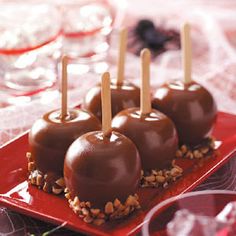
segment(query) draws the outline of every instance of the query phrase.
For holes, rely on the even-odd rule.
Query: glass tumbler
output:
[[[14,1],[0,3],[0,89],[0,103],[9,103],[12,99],[20,96],[29,97],[52,87],[56,84],[57,78],[57,67],[61,52],[61,17],[60,12],[55,6],[48,4],[29,2],[25,3]]]
[[[60,3],[60,8],[62,12],[63,44],[63,53],[69,56],[71,65],[75,64],[74,68],[77,68],[77,72],[80,74],[91,71],[100,73],[108,67],[104,64],[109,47],[108,37],[111,32],[114,19],[114,11],[108,1],[102,0],[71,0],[69,1],[59,1],[58,6]],[[74,67],[73,66],[69,66],[69,70]]]

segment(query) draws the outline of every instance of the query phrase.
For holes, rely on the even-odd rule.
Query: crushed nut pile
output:
[[[140,183],[141,187],[156,187],[154,188],[161,187],[166,188],[169,184],[170,183],[176,181],[176,179],[182,176],[183,170],[182,168],[175,164],[175,160],[173,160],[172,163],[172,165],[170,169],[158,170],[152,170],[149,172],[144,173],[144,171],[141,172],[141,179]]]
[[[69,192],[67,188],[65,190],[65,196],[68,200],[69,204],[73,211],[87,223],[91,223],[98,226],[104,223],[109,220],[119,219],[129,215],[131,213],[135,210],[141,208],[138,200],[138,196],[137,194],[133,195],[130,195],[126,200],[124,204],[123,204],[117,199],[114,200],[114,202],[107,202],[103,210],[96,208],[92,208],[92,206],[90,202],[86,202],[80,201],[78,197],[77,196],[72,200]]]
[[[176,158],[180,158],[195,159],[199,159],[208,156],[212,154],[214,149],[215,149],[215,139],[214,137],[210,137],[206,139],[205,139],[203,143],[195,147],[190,147],[186,145],[182,145],[179,150],[177,150],[176,154]]]
[[[28,160],[28,169],[29,175],[28,180],[30,184],[35,185],[40,189],[48,193],[52,193],[57,195],[62,193],[64,191],[65,187],[64,178],[62,177],[56,178],[56,179],[52,181],[52,177],[50,181],[47,181],[48,177],[48,175],[43,173],[36,169],[35,164],[30,152],[28,152],[27,151],[26,156]]]

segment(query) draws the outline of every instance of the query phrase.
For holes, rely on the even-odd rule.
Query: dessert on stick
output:
[[[100,130],[101,126],[100,122],[93,114],[81,109],[68,109],[67,104],[67,57],[63,57],[62,62],[62,89],[61,109],[54,110],[44,115],[34,123],[29,133],[29,153],[27,153],[28,159],[29,183],[37,186],[47,192],[51,192],[55,194],[58,194],[62,192],[64,187],[63,172],[64,158],[69,145],[77,138],[83,134],[95,130]]]
[[[178,132],[180,143],[190,145],[192,146],[197,145],[203,141],[203,139],[207,138],[211,132],[215,121],[216,120],[217,110],[215,102],[211,94],[204,87],[192,80],[191,70],[192,66],[191,39],[190,41],[190,25],[186,23],[183,25],[181,35],[182,47],[182,51],[184,79],[180,80],[171,81],[165,84],[156,90],[152,103],[153,107],[159,110],[171,118],[175,124]]]
[[[139,106],[140,97],[139,99],[140,89],[131,83],[127,82],[124,78],[125,62],[126,47],[127,35],[127,29],[123,29],[120,31],[119,56],[118,61],[117,78],[111,81],[111,94],[112,112],[112,116],[113,116],[123,109],[131,107]],[[98,85],[90,89],[87,94],[84,101],[83,107],[90,111],[95,115],[101,120],[102,115],[101,110],[101,87],[99,83]]]
[[[176,151],[178,147],[178,139],[175,127],[172,121],[164,114],[156,110],[151,108],[150,79],[150,52],[147,48],[141,51],[142,69],[141,96],[141,102],[140,100],[141,107],[130,108],[122,111],[113,118],[112,125],[113,130],[120,132],[132,140],[139,151],[142,163],[142,167],[144,174],[154,170],[162,170],[170,167]]]
[[[76,214],[83,218],[85,222],[99,225],[108,220],[121,218],[128,215],[136,209],[140,207],[136,193],[141,175],[141,163],[138,151],[132,141],[123,135],[111,130],[111,101],[110,80],[109,73],[107,72],[102,75],[102,131],[96,131],[87,133],[79,137],[69,148],[67,152],[64,164],[64,175],[66,187],[66,198],[68,198],[70,206]]]

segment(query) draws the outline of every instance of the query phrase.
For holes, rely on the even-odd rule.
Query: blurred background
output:
[[[29,129],[36,119],[46,112],[60,106],[60,79],[61,69],[60,60],[62,55],[69,55],[68,77],[69,81],[69,107],[79,105],[88,89],[99,82],[101,73],[108,70],[115,78],[118,53],[118,33],[120,28],[124,26],[129,29],[126,65],[126,76],[134,83],[139,85],[140,71],[139,51],[146,46],[152,51],[151,82],[153,90],[165,81],[182,77],[179,31],[183,22],[189,22],[192,26],[193,62],[193,79],[199,82],[211,91],[217,102],[218,110],[236,114],[236,0],[167,0],[163,1],[159,0],[49,0],[0,0],[0,7],[0,147]],[[42,232],[52,227],[33,220],[35,227],[30,228],[30,232]],[[2,208],[2,218],[17,217],[14,213]],[[33,224],[31,219],[21,216],[26,228]],[[60,233],[68,236],[67,231]]]

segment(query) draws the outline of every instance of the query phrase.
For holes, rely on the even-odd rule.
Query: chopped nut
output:
[[[103,219],[95,219],[93,222],[93,224],[99,226],[105,223],[105,220]]]
[[[122,204],[120,204],[118,208],[119,213],[120,212],[124,210],[125,208],[126,207]]]
[[[91,208],[91,203],[87,201],[88,202],[85,202],[86,207]]]
[[[63,189],[59,188],[55,188],[55,186],[52,187],[52,192],[57,195],[63,192]]]
[[[139,204],[135,196],[130,195],[127,199],[125,203],[126,206],[135,206]]]
[[[190,151],[188,151],[185,156],[186,158],[193,159],[194,157],[192,152]]]
[[[164,175],[167,179],[169,177],[171,172],[168,170],[167,169],[164,173]]]
[[[26,152],[26,157],[29,158],[31,157],[31,153],[30,152]]]
[[[211,149],[215,149],[215,140],[212,140],[210,143],[210,147]]]
[[[183,171],[183,170],[180,166],[176,165],[172,166],[177,169],[178,169],[178,171],[182,173]]]
[[[47,177],[48,173],[45,174],[40,171],[36,169],[34,161],[32,161],[28,163],[28,169],[30,172],[30,174],[28,178],[30,184],[35,185],[40,189],[41,189],[46,192],[50,193],[59,194],[62,192],[63,192],[64,187],[59,186],[56,182],[53,182],[50,178],[50,183],[47,179]],[[26,154],[27,158],[31,156],[31,153],[28,153]],[[60,182],[61,182],[63,178],[59,178]],[[68,196],[67,196],[68,198],[70,197]]]
[[[90,215],[89,214],[89,212],[86,208],[82,208],[81,210],[83,215],[86,216]]]
[[[38,186],[42,186],[44,181],[43,180],[43,176],[40,174],[38,174],[36,178],[36,185]]]
[[[167,188],[168,186],[168,182],[165,182],[163,185],[164,188]]]
[[[152,170],[151,173],[153,174],[149,175],[147,175],[151,172],[145,172],[145,174],[146,175],[142,176],[141,181],[140,183],[141,187],[153,187],[166,186],[171,182],[173,182],[182,175],[183,169],[176,164],[175,160],[171,160],[173,161],[171,162],[172,168],[170,169],[156,170]],[[139,206],[135,206],[136,208]],[[147,180],[152,180],[150,181]],[[157,175],[154,175],[155,174]]]
[[[156,179],[158,183],[164,183],[165,181],[165,177],[160,175],[156,176]]]
[[[179,150],[177,150],[175,155],[178,159],[179,158],[183,157],[183,153]]]
[[[118,208],[121,203],[117,198],[114,200],[114,207],[117,208]]]
[[[152,174],[154,175],[158,175],[158,172],[156,170],[152,170]]]
[[[51,192],[51,187],[49,183],[45,182],[43,187],[43,191],[48,192],[48,193]]]
[[[65,196],[66,199],[70,199],[71,196],[70,193],[66,193]]]
[[[171,176],[175,177],[181,174],[183,172],[178,168],[175,167],[171,169]]]
[[[93,222],[93,218],[91,216],[87,215],[87,216],[83,218],[84,222],[88,223],[92,223]]]
[[[156,176],[152,175],[150,176],[146,176],[145,179],[147,182],[154,182],[156,178],[154,177]]]
[[[212,137],[210,137],[206,139],[196,147],[191,149],[186,146],[187,145],[182,145],[178,151],[176,153],[176,157],[181,157],[181,152],[183,157],[191,159],[195,159],[193,158],[199,159],[205,157],[207,157],[210,151],[214,149],[215,149],[215,139]],[[184,153],[185,152],[187,153]],[[212,155],[213,157],[213,154]]]
[[[79,200],[78,196],[76,196],[73,201],[74,206],[75,205],[78,205],[79,204]]]
[[[203,157],[202,153],[197,150],[194,150],[193,154],[195,158],[197,158],[198,159]]]
[[[36,179],[37,177],[32,174],[30,177],[30,182],[32,185],[36,185]]]
[[[81,212],[81,210],[78,214],[78,215],[80,218],[84,218],[84,216]]]
[[[93,216],[98,216],[100,212],[100,209],[92,209],[90,210]]]
[[[72,207],[75,213],[79,213],[77,212],[81,211],[81,209],[79,205],[75,205]]]
[[[186,145],[182,145],[180,149],[181,150],[183,154],[187,153],[188,149]]]
[[[108,202],[105,206],[105,213],[107,214],[111,214],[115,211],[114,210],[112,202]]]
[[[209,152],[209,148],[207,147],[202,147],[200,150],[201,153],[206,154]]]
[[[130,213],[130,206],[127,206],[124,211],[123,213],[125,217],[126,216]]]
[[[146,188],[146,187],[150,187],[150,185],[146,183],[141,184],[141,187]]]
[[[38,174],[38,171],[33,171],[32,173],[32,177],[36,179]]]
[[[65,187],[65,185],[64,178],[62,177],[60,178],[56,181],[55,182],[56,184],[63,188]]]
[[[33,162],[29,162],[28,165],[28,171],[32,171],[35,170],[35,163]]]
[[[27,160],[28,158],[28,162],[33,162],[33,160],[32,156],[30,152],[27,152],[26,155]]]
[[[129,214],[135,210],[136,209],[140,209],[140,205],[138,201],[138,195],[136,194],[134,195],[130,195],[127,199],[124,206],[118,199],[114,200],[114,206],[113,203],[112,202],[108,202],[105,206],[104,212],[101,211],[101,209],[95,208],[91,208],[91,203],[89,202],[80,202],[79,198],[77,196],[73,199],[69,199],[69,205],[75,213],[87,223],[92,223],[96,225],[100,225],[104,223],[106,220],[117,219],[121,218]],[[68,191],[66,194],[70,194]],[[117,208],[114,208],[115,204]]]

